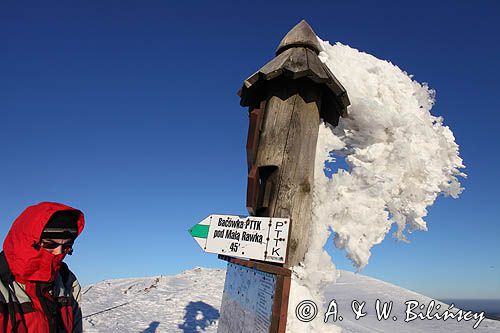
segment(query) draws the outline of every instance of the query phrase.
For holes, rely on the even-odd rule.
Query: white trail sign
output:
[[[189,232],[205,252],[215,253],[230,256],[246,258],[278,263],[285,263],[290,223],[290,219],[286,218],[257,217],[251,216],[246,217],[229,215],[218,215],[214,214],[209,216],[191,228]]]

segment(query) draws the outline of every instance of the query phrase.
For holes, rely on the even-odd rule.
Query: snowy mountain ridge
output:
[[[186,333],[197,332],[217,332],[217,327],[225,277],[225,270],[196,267],[173,276],[159,276],[139,278],[126,278],[102,281],[83,288],[82,304],[85,332],[182,332]],[[408,322],[404,322],[405,302],[411,300],[428,305],[432,299],[400,287],[362,275],[341,271],[336,283],[322,285],[321,290],[327,304],[318,305],[318,316],[313,320],[322,322],[330,301],[334,300],[337,305],[338,315],[343,317],[343,321],[337,320],[334,324],[332,315],[327,323],[334,329],[339,325],[343,332],[441,332],[445,331],[460,332],[500,332],[500,322],[486,319],[482,320],[476,330],[472,328],[477,320],[422,320],[418,319]],[[393,301],[391,316],[396,316],[399,320],[377,320],[374,307],[378,298],[382,303]],[[368,314],[356,320],[351,304],[355,299],[360,303],[365,302],[364,311]],[[447,305],[437,302],[444,310],[449,309]]]

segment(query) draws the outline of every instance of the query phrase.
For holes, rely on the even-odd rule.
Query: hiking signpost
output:
[[[312,218],[312,191],[316,148],[320,119],[336,127],[340,116],[347,116],[347,107],[350,103],[346,91],[329,69],[318,57],[321,46],[311,27],[303,20],[287,33],[277,48],[275,57],[246,80],[238,93],[241,98],[240,105],[249,108],[249,127],[246,147],[248,174],[246,205],[251,217],[212,215],[189,230],[191,234],[202,248],[208,252],[219,253],[219,258],[228,261],[228,266],[218,329],[218,333],[249,332],[284,333],[286,325],[291,272],[290,268],[302,262],[309,247],[309,237]],[[286,227],[275,239],[271,237],[282,225],[287,220]],[[269,229],[263,229],[267,222]],[[247,221],[250,229],[245,229]],[[267,231],[270,237],[264,237]],[[251,259],[245,260],[233,256]]]
[[[255,217],[251,216],[247,217],[214,214],[209,216],[191,228],[190,233],[205,252],[215,253],[230,256],[240,257],[284,264],[285,262],[290,220],[283,218]]]

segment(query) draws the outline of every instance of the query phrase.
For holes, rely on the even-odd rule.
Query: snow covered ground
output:
[[[225,278],[225,270],[198,268],[180,273],[175,276],[159,276],[155,277],[119,279],[104,281],[83,288],[82,305],[85,332],[211,332],[217,332],[216,323],[218,318]],[[116,306],[116,308],[96,315],[90,315]]]
[[[173,276],[164,276],[108,280],[84,287],[82,304],[85,332],[158,332],[216,332],[225,277],[225,270],[218,269],[196,268]],[[458,322],[452,319],[444,320],[415,320],[408,323],[404,323],[405,301],[415,300],[422,304],[429,304],[431,299],[400,287],[361,275],[339,270],[340,274],[336,283],[328,283],[320,287],[327,304],[318,305],[318,315],[314,321],[321,321],[330,301],[335,298],[338,311],[343,320],[333,323],[331,316],[329,323],[334,331],[334,325],[342,327],[343,332],[453,332],[500,332],[500,322],[484,319],[476,330],[472,328],[476,320]],[[375,303],[378,298],[383,302],[394,301],[394,308],[389,319],[377,321],[375,311]],[[354,300],[367,303],[364,308],[368,315],[356,321],[350,304]],[[441,310],[446,310],[448,306],[442,305]],[[393,315],[397,317],[397,321],[392,320]]]

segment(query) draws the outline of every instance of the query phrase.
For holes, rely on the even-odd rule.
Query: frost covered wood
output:
[[[245,81],[241,93],[241,106],[250,106],[251,125],[249,131],[249,177],[247,197],[247,203],[250,213],[259,216],[283,217],[292,219],[288,266],[294,266],[303,260],[309,246],[312,203],[312,185],[314,178],[314,161],[320,116],[327,119],[333,124],[337,124],[340,114],[345,115],[345,109],[349,102],[346,92],[326,66],[322,64],[317,55],[320,45],[312,29],[305,21],[302,21],[286,35],[278,48],[276,57]],[[255,129],[259,126],[260,133]]]

